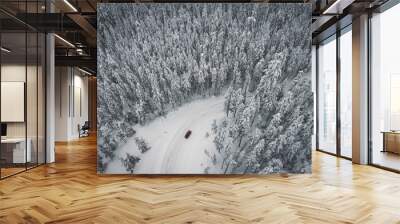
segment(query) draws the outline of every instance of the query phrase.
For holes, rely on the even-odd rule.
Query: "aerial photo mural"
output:
[[[98,172],[105,174],[259,174],[282,173],[311,173],[311,138],[313,131],[313,95],[311,87],[311,4],[245,3],[176,3],[172,4],[150,3],[103,3],[98,5],[98,159]]]

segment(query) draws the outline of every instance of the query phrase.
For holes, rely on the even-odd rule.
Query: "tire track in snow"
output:
[[[193,117],[185,122],[175,133],[173,139],[168,143],[167,148],[165,152],[163,162],[161,168],[161,173],[173,173],[173,167],[175,164],[177,159],[179,159],[179,153],[183,150],[192,150],[197,147],[191,147],[186,149],[182,149],[185,140],[184,135],[186,131],[191,129],[196,123],[203,122],[208,122],[210,126],[212,121],[214,118],[209,119],[207,115],[215,113],[221,112],[221,105],[223,111],[223,106],[224,100],[220,100],[220,102],[215,103],[211,105],[206,105],[209,107],[197,113],[197,116]]]

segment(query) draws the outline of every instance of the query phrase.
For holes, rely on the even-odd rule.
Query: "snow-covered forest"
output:
[[[186,104],[196,100],[206,99],[212,97],[224,97],[223,117],[210,122],[209,127],[214,150],[204,152],[211,158],[203,173],[266,173],[285,172],[302,173],[311,171],[311,138],[313,126],[313,98],[311,90],[311,9],[309,4],[249,4],[186,4],[99,4],[98,9],[98,173],[107,172],[107,166],[111,161],[120,160],[126,172],[135,173],[136,164],[140,164],[142,155],[158,150],[142,136],[137,136],[137,127],[146,126],[156,119],[164,117]],[[115,153],[131,139],[139,153],[126,153],[122,155]]]

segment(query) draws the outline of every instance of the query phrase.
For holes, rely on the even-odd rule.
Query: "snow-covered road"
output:
[[[213,142],[214,136],[212,135],[211,126],[213,120],[224,118],[223,104],[224,106],[224,96],[219,97],[212,97],[205,99],[200,99],[186,104],[162,117],[158,118],[144,126],[134,126],[137,133],[134,137],[143,137],[150,145],[151,149],[143,154],[139,152],[133,138],[128,140],[127,143],[118,149],[116,153],[116,158],[122,158],[127,153],[135,155],[141,158],[140,162],[136,166],[136,174],[167,174],[204,173],[205,168],[207,168],[211,162],[205,151],[206,150],[211,153],[215,151],[215,147]],[[109,173],[117,173],[126,172],[119,159],[116,159],[109,164],[107,171]],[[188,129],[192,131],[191,136],[187,139],[183,138]]]

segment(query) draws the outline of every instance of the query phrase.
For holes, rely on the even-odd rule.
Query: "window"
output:
[[[371,151],[371,162],[376,165],[386,167],[391,169],[400,170],[400,100],[400,65],[399,61],[400,43],[400,32],[398,28],[398,23],[400,20],[400,4],[399,4],[379,14],[375,14],[371,19],[371,64],[372,68],[371,75],[371,112],[370,110],[372,150]]]
[[[316,75],[317,77],[316,68],[316,59],[317,61],[316,54],[316,46],[313,45],[312,48],[312,88],[314,104],[313,113],[314,111],[314,126],[312,138],[312,150],[315,150],[316,148],[316,129],[317,121],[316,116],[317,110],[316,105],[317,107],[316,95],[317,97],[316,88]]]
[[[352,38],[351,25],[342,31],[340,38],[340,145],[340,154],[345,157],[352,158]]]
[[[336,153],[336,90],[336,36],[333,36],[323,43],[319,45],[318,52],[318,115],[319,119],[318,124],[318,149],[332,153]]]

